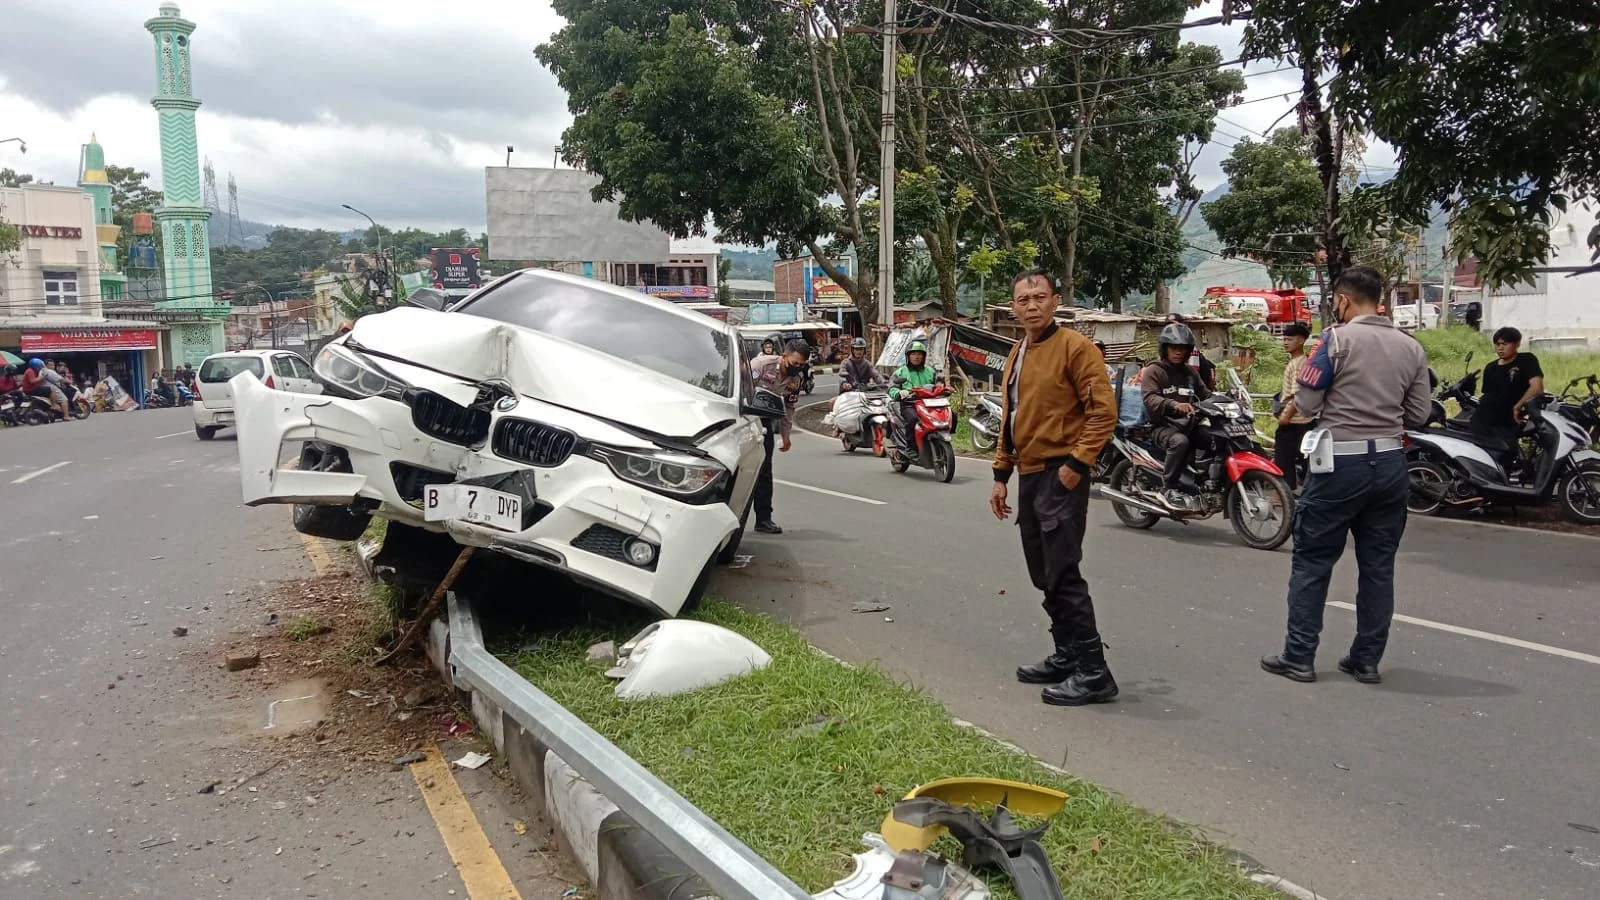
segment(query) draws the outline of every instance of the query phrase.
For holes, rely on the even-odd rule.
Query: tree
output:
[[[932,300],[941,300],[943,286],[929,253],[924,251],[909,253],[903,265],[897,262],[895,295],[899,305],[919,304]]]
[[[716,299],[718,303],[727,306],[734,305],[736,299],[729,283],[732,267],[731,261],[724,252],[718,255],[717,266],[717,292]]]
[[[10,168],[0,169],[0,187],[9,187],[16,188],[35,181],[34,176],[17,172]]]
[[[1324,187],[1305,138],[1295,129],[1278,129],[1262,144],[1246,138],[1239,142],[1221,166],[1229,181],[1229,192],[1218,200],[1200,205],[1202,217],[1222,242],[1224,256],[1249,258],[1267,265],[1274,284],[1302,287],[1310,282],[1310,266],[1321,241],[1317,230],[1324,212]]]
[[[1314,132],[1317,161],[1326,196],[1322,226],[1330,276],[1349,261],[1340,219],[1339,148],[1344,129],[1369,132],[1398,150],[1400,165],[1385,200],[1398,220],[1423,218],[1435,204],[1446,208],[1453,224],[1453,256],[1477,255],[1480,277],[1493,286],[1532,280],[1532,267],[1548,255],[1551,210],[1600,194],[1600,81],[1593,62],[1600,57],[1600,38],[1591,4],[1569,0],[1471,0],[1423,6],[1401,0],[1248,0],[1239,4],[1248,21],[1243,48],[1252,56],[1292,61],[1303,73],[1302,123]],[[1600,259],[1600,231],[1588,236]]]
[[[135,213],[152,212],[160,206],[163,198],[161,193],[148,186],[149,173],[125,166],[107,165],[105,169],[108,184],[112,187],[112,222],[121,228],[118,239],[118,253],[120,258],[126,260],[135,238],[133,231],[133,217]],[[162,247],[159,229],[154,236],[158,251]]]

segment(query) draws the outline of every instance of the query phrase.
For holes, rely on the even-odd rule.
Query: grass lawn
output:
[[[874,669],[847,667],[815,652],[797,630],[722,602],[708,602],[697,617],[744,633],[774,656],[772,666],[751,676],[683,696],[625,703],[616,699],[600,667],[584,663],[585,648],[597,640],[630,638],[629,628],[611,632],[592,630],[540,638],[533,647],[507,654],[509,663],[808,890],[821,891],[849,872],[863,833],[878,830],[892,803],[916,785],[942,777],[966,775],[1006,778],[1058,788],[1071,798],[1044,838],[1069,899],[1159,900],[1281,898],[1279,894],[1248,881],[1222,851],[1192,831],[1147,813],[1085,782],[1053,774],[1029,758],[953,723],[943,706]],[[996,898],[1014,898],[1005,876],[992,873]],[[947,837],[934,849],[959,858],[959,847]],[[1040,715],[1073,716],[1074,711],[1041,708]],[[1085,718],[1080,734],[1092,741],[1093,723]]]

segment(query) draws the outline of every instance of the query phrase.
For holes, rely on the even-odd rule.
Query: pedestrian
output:
[[[1493,344],[1497,359],[1483,370],[1481,398],[1477,410],[1472,413],[1469,426],[1474,434],[1487,439],[1486,446],[1503,456],[1515,456],[1518,428],[1525,418],[1524,405],[1544,393],[1543,371],[1536,355],[1519,351],[1523,335],[1515,327],[1502,327],[1493,334]]]
[[[1282,339],[1284,348],[1290,357],[1283,373],[1280,396],[1281,409],[1277,417],[1277,430],[1274,441],[1274,459],[1292,491],[1298,486],[1298,468],[1301,455],[1300,449],[1303,437],[1310,430],[1312,420],[1297,409],[1294,401],[1300,373],[1307,358],[1305,347],[1311,333],[1306,325],[1295,321],[1284,328]]]
[[[1118,695],[1118,687],[1108,668],[1089,587],[1081,572],[1091,470],[1117,424],[1116,406],[1103,358],[1086,336],[1058,325],[1054,318],[1061,299],[1053,277],[1041,268],[1021,271],[1012,281],[1012,312],[1027,332],[1007,356],[1002,373],[1004,390],[990,511],[1002,522],[1011,515],[1007,487],[1014,469],[1020,471],[1017,518],[1025,560],[1033,586],[1042,591],[1055,649],[1042,662],[1017,668],[1016,679],[1026,684],[1043,684],[1042,699],[1046,704],[1072,706],[1108,702]]]
[[[1353,537],[1358,568],[1356,631],[1349,653],[1338,662],[1338,669],[1364,683],[1376,685],[1394,611],[1394,562],[1407,519],[1408,474],[1403,442],[1405,430],[1423,427],[1430,410],[1427,357],[1421,345],[1376,311],[1382,294],[1382,278],[1372,267],[1347,268],[1333,281],[1334,309],[1341,324],[1325,329],[1319,350],[1301,367],[1294,402],[1301,415],[1317,419],[1332,441],[1333,471],[1309,473],[1295,511],[1293,559],[1287,597],[1288,623],[1283,652],[1261,658],[1262,669],[1302,683],[1316,681],[1314,664],[1332,570],[1343,552],[1348,535]]]
[[[804,367],[809,358],[810,347],[803,340],[795,340],[785,345],[781,355],[764,351],[781,345],[776,337],[764,341],[763,352],[751,360],[751,376],[756,385],[782,395],[785,402],[785,416],[777,421],[765,420],[764,425],[763,460],[754,490],[754,508],[757,532],[774,535],[782,534],[782,528],[773,520],[773,498],[774,490],[773,459],[776,442],[779,452],[788,452],[791,448],[791,436],[793,412],[802,385]]]

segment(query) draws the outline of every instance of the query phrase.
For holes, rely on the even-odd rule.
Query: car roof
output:
[[[697,311],[684,309],[678,304],[646,293],[593,278],[540,268],[525,268],[507,274],[484,286],[481,291],[486,292],[521,278],[529,278],[566,283],[592,290],[602,291],[635,302],[670,311],[674,315],[735,337],[733,326]],[[453,305],[449,312],[460,312],[464,306],[470,305],[470,300]],[[474,299],[480,292],[474,292]]]

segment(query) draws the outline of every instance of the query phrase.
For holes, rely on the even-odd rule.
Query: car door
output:
[[[739,423],[725,432],[726,437],[736,444],[739,460],[731,493],[729,503],[735,514],[742,514],[753,495],[756,479],[764,460],[765,425],[761,418],[750,415],[741,415]],[[756,385],[750,375],[748,360],[741,359],[737,366],[735,397],[746,398],[753,396]]]
[[[271,358],[270,362],[278,389],[288,392],[299,393],[303,392],[299,378],[293,366],[293,355],[286,353],[274,353]]]
[[[295,374],[298,385],[296,391],[301,393],[318,394],[324,392],[321,383],[317,381],[309,364],[299,354],[290,354],[290,364]]]

